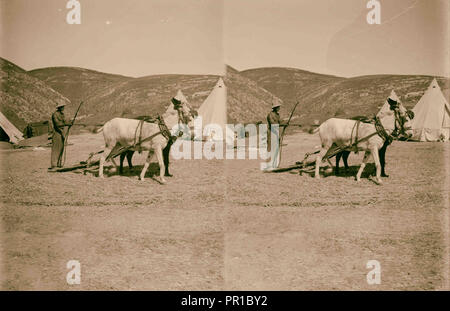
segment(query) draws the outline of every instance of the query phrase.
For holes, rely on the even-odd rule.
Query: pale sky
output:
[[[278,66],[291,67],[322,73],[333,74],[341,76],[351,76],[383,73],[444,75],[449,76],[449,0],[381,0],[381,25],[369,25],[366,20],[368,0],[227,0],[225,7],[224,31],[225,61],[240,70],[258,67]]]
[[[167,73],[218,74],[223,73],[222,37],[222,1],[204,0],[78,0],[81,4],[81,25],[70,25],[66,23],[66,16],[69,11],[66,7],[67,0],[0,0],[2,9],[1,21],[2,33],[0,55],[5,58],[28,70],[41,67],[60,66],[74,66],[138,77],[152,74]]]
[[[281,66],[298,68],[315,72],[345,76],[388,73],[406,74],[449,75],[449,0],[381,0],[381,25],[367,25],[366,18],[368,0],[133,0],[79,0],[82,7],[82,25],[68,25],[65,20],[68,11],[65,7],[67,0],[0,0],[2,33],[0,55],[26,69],[54,66],[75,66],[131,76],[141,76],[162,73],[221,74],[224,62],[240,70],[252,68]]]

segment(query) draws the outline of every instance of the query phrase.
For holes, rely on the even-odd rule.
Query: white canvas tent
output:
[[[16,144],[21,140],[23,139],[23,134],[8,120],[4,114],[0,112],[0,130],[4,132],[7,136],[8,141],[14,144]],[[5,136],[2,132],[2,136]]]
[[[202,122],[204,130],[206,126],[206,133],[202,134],[211,140],[221,140],[225,139],[226,132],[227,116],[227,107],[226,103],[227,89],[221,77],[209,95],[205,100],[198,110],[198,115],[202,117]],[[217,133],[220,131],[215,131],[211,125],[215,125],[221,128],[222,133]]]
[[[413,139],[421,141],[448,141],[450,136],[450,107],[441,90],[435,78],[433,80],[425,93],[413,109],[415,116],[412,122],[413,134]]]

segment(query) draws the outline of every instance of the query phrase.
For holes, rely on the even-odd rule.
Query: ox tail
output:
[[[100,128],[95,131],[95,133],[99,133],[103,131],[104,126],[101,126]]]

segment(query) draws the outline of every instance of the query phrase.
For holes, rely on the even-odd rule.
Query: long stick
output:
[[[280,147],[279,151],[280,153],[279,157],[278,166],[281,162],[282,150],[284,136],[286,129],[289,125],[292,118],[296,109],[299,104],[299,102],[298,100],[296,104],[294,107],[291,112],[288,120],[286,125],[283,129],[282,134],[281,132],[280,143]]]
[[[66,136],[64,141],[63,154],[63,161],[62,166],[66,165],[65,164],[66,158],[66,153],[67,143],[71,127],[73,126],[79,111],[83,103],[83,101],[81,101],[79,106],[78,107],[70,125],[69,126],[67,130]]]

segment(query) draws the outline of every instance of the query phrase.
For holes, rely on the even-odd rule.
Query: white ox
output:
[[[149,151],[146,161],[140,175],[140,180],[144,180],[145,174],[152,159],[154,154],[156,154],[160,169],[160,182],[164,184],[166,181],[164,177],[165,168],[164,164],[162,151],[168,143],[168,139],[161,134],[159,134],[150,139],[146,140],[145,139],[160,132],[160,126],[156,123],[142,122],[142,130],[139,124],[140,120],[121,118],[114,118],[103,125],[96,133],[103,132],[105,147],[100,159],[99,177],[104,178],[103,170],[105,159],[110,153],[113,148],[126,147],[134,146],[139,140],[139,135],[143,141],[140,145],[141,150]],[[172,102],[167,110],[162,116],[165,124],[170,131],[176,124],[188,124],[192,119],[190,112],[190,106],[186,101],[182,100],[181,105],[176,107]],[[111,159],[117,171],[118,167],[113,157]]]
[[[340,147],[350,146],[356,141],[356,125],[357,121],[346,119],[331,118],[323,123],[315,132],[319,132],[322,145],[319,153],[316,159],[315,178],[320,178],[320,165],[324,156],[331,147],[335,144]],[[376,167],[376,180],[378,184],[382,184],[381,175],[381,168],[378,150],[381,149],[384,143],[384,139],[377,134],[368,139],[357,144],[358,150],[365,151],[363,161],[356,176],[356,180],[360,181],[361,175],[369,159],[371,153]],[[397,114],[392,109],[379,116],[381,122],[387,134],[391,135],[395,130],[400,131],[404,136],[412,136],[412,131],[409,125],[410,120],[406,110],[401,106],[396,108]],[[358,130],[358,141],[378,131],[373,123],[361,123]]]

